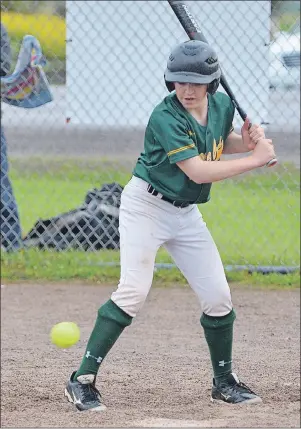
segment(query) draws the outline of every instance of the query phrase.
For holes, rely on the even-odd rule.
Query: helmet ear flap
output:
[[[212,95],[217,91],[220,81],[220,79],[216,79],[214,80],[209,84],[207,88],[207,92]]]
[[[167,88],[169,92],[172,92],[175,88],[174,82],[169,82],[165,80],[165,83]]]

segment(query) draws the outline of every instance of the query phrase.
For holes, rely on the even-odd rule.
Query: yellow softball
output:
[[[69,348],[78,342],[80,338],[80,330],[77,324],[73,322],[61,322],[54,325],[51,330],[50,334],[51,342],[60,348]]]

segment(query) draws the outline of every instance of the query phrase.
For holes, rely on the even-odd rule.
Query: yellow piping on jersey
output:
[[[189,145],[188,145],[172,150],[166,154],[168,155],[169,156],[170,156],[182,151],[195,147],[195,144],[193,143]]]

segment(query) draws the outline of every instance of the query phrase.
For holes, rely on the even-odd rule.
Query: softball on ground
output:
[[[77,324],[73,322],[61,322],[54,325],[51,330],[50,334],[51,342],[60,348],[69,348],[78,342],[80,338],[80,330]]]

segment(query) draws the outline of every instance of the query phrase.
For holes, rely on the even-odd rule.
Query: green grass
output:
[[[117,284],[119,277],[119,251],[82,252],[78,251],[54,252],[31,249],[26,251],[22,251],[12,254],[1,254],[1,266],[3,283],[7,282],[70,282],[79,281],[83,283],[108,284]],[[257,273],[249,274],[246,272],[226,272],[227,277],[229,282],[260,286],[267,288],[286,288],[299,287],[300,283],[300,274],[296,272],[286,275],[279,275],[275,274],[263,275]],[[175,268],[170,269],[159,269],[155,271],[154,280],[154,285],[161,286],[167,286],[176,284],[181,285],[186,285],[186,281],[180,272]],[[159,250],[156,262],[166,263],[172,262],[169,256],[164,250]],[[107,266],[106,263],[114,263],[114,266]]]
[[[238,179],[215,184],[212,191],[212,201],[201,206],[203,216],[217,244],[225,265],[299,265],[300,253],[300,217],[299,170],[289,165],[282,165],[272,170],[263,168],[260,173],[245,175]],[[37,219],[50,217],[77,207],[82,203],[87,192],[93,188],[99,188],[104,183],[116,181],[123,186],[131,176],[131,168],[118,165],[117,161],[103,160],[89,160],[31,159],[31,160],[11,160],[11,176],[19,208],[24,235],[32,228]],[[102,267],[101,262],[119,261],[119,252],[114,251],[86,252],[73,251],[60,253],[30,250],[16,254],[2,254],[2,278],[9,281],[24,280],[34,280],[63,281],[77,279],[104,282],[118,281],[119,271],[118,267]],[[229,280],[260,284],[290,286],[299,284],[299,273],[284,275],[263,275],[229,272],[228,276]],[[155,282],[184,282],[182,276],[176,269],[156,271]],[[156,262],[172,262],[164,251],[160,251]]]

